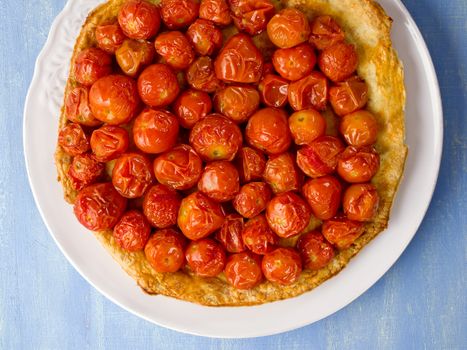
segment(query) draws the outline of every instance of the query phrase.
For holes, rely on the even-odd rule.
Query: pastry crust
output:
[[[113,257],[144,291],[151,294],[161,294],[196,303],[212,306],[235,306],[259,304],[297,296],[314,288],[341,271],[358,252],[379,233],[387,227],[391,206],[403,172],[407,151],[405,143],[404,116],[405,94],[402,66],[391,43],[390,32],[392,21],[378,4],[371,0],[288,0],[274,1],[277,7],[296,7],[304,11],[311,18],[320,14],[327,14],[333,16],[346,32],[346,40],[356,45],[359,57],[358,73],[368,84],[370,99],[367,107],[377,118],[380,128],[376,146],[381,158],[381,167],[372,181],[377,188],[380,198],[380,205],[374,221],[366,225],[364,234],[358,238],[350,248],[340,251],[326,267],[318,271],[304,270],[297,282],[288,286],[282,286],[266,281],[251,290],[237,290],[226,282],[223,274],[215,278],[202,278],[195,276],[186,270],[175,273],[157,273],[150,266],[143,252],[132,253],[124,251],[116,244],[111,231],[95,232],[96,236]],[[71,72],[73,72],[74,59],[81,50],[96,44],[94,35],[95,27],[99,24],[115,20],[119,9],[126,0],[110,0],[94,10],[88,17],[76,42],[71,62]],[[72,204],[77,194],[66,175],[72,159],[58,146],[55,156],[58,173],[58,180],[62,183],[66,200]],[[266,42],[267,34],[254,39],[265,55],[269,54],[271,45]],[[65,91],[65,97],[76,83],[70,74]],[[60,118],[60,129],[68,122],[63,107]]]

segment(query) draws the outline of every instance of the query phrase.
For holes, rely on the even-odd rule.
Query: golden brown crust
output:
[[[237,290],[226,283],[223,276],[209,279],[193,276],[188,270],[170,274],[156,273],[149,265],[142,252],[132,253],[121,250],[113,239],[111,231],[94,233],[120,265],[147,293],[165,295],[192,302],[213,306],[235,306],[259,304],[297,296],[314,288],[343,269],[352,257],[379,233],[386,228],[393,199],[403,172],[407,151],[405,144],[404,115],[405,95],[402,66],[392,46],[390,36],[391,20],[377,3],[371,0],[285,0],[275,2],[277,6],[291,6],[301,8],[311,18],[319,14],[328,14],[336,18],[345,31],[347,40],[356,45],[360,61],[358,73],[368,83],[370,100],[368,107],[377,117],[381,129],[376,146],[381,158],[381,167],[373,182],[378,189],[380,197],[380,205],[375,221],[366,225],[365,233],[349,248],[338,253],[328,266],[316,272],[305,270],[297,282],[290,286],[280,286],[266,281],[252,290],[245,291]],[[75,45],[71,66],[72,72],[74,58],[81,50],[95,44],[94,31],[95,25],[115,19],[119,8],[125,0],[110,0],[91,13],[85,23]],[[72,203],[76,195],[65,175],[70,163],[71,159],[59,146],[56,153],[56,161],[59,177],[64,189],[65,199]],[[65,125],[67,121],[63,109],[60,119],[60,126]],[[72,76],[70,76],[65,93],[75,84]]]

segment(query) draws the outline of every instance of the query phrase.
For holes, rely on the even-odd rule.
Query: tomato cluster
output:
[[[351,246],[364,230],[364,223],[372,221],[378,210],[379,198],[376,186],[370,182],[379,169],[379,156],[375,148],[379,127],[375,116],[364,108],[368,101],[367,84],[356,75],[358,53],[353,45],[345,42],[345,33],[331,16],[318,16],[311,21],[299,9],[287,8],[277,12],[271,0],[164,0],[157,6],[145,0],[128,0],[122,6],[115,22],[98,25],[95,32],[96,46],[80,51],[73,62],[72,83],[67,93],[64,111],[69,121],[59,132],[59,144],[71,159],[67,175],[72,186],[78,191],[74,211],[79,221],[90,230],[112,230],[116,244],[130,252],[143,251],[151,267],[158,272],[173,272],[184,269],[202,277],[214,277],[223,272],[228,283],[238,289],[252,289],[264,279],[283,285],[295,284],[303,269],[317,270],[327,265],[338,250]],[[251,37],[264,31],[277,48],[267,63]],[[338,136],[328,134],[327,119],[332,110],[339,121]],[[222,29],[233,22],[239,32],[224,41]],[[314,218],[324,221],[320,229],[309,231]],[[283,247],[284,239],[295,237],[296,247]]]

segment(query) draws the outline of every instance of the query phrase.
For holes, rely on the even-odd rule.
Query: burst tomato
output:
[[[264,256],[262,262],[262,270],[267,280],[283,285],[290,285],[297,281],[302,271],[302,264],[300,256],[294,249],[280,247],[269,253]]]
[[[112,173],[112,182],[115,188],[123,197],[130,198],[137,198],[142,196],[153,181],[152,169],[150,160],[146,156],[135,153],[125,153],[116,160]]]
[[[228,26],[231,22],[230,10],[226,0],[201,0],[199,11],[199,17],[203,19],[209,20],[215,23],[220,26]]]
[[[210,57],[204,56],[205,57],[200,57],[194,61],[188,69],[186,73],[186,78],[189,85],[193,88],[197,90],[203,91],[207,93],[212,93],[221,88],[222,84],[220,80],[216,77],[212,60]]]
[[[325,239],[321,232],[317,231],[312,231],[301,236],[297,244],[297,249],[301,256],[305,268],[312,270],[318,270],[324,267],[331,261],[335,254],[333,246]]]
[[[344,40],[345,36],[344,32],[339,25],[331,16],[323,15],[315,18],[311,24],[311,30],[310,41],[317,49],[322,50],[326,49],[328,47],[340,42]]]
[[[125,39],[125,36],[122,30],[118,24],[114,23],[115,24],[105,24],[96,26],[95,34],[96,40],[99,48],[105,51],[110,54],[114,54],[116,50],[120,47]]]
[[[192,23],[198,16],[199,12],[199,1],[195,0],[162,0],[161,5],[161,15],[162,19],[166,26],[170,29],[177,29],[186,27]]]
[[[266,165],[266,161],[265,156],[261,152],[249,147],[244,147],[239,150],[238,155],[236,159],[236,164],[239,171],[240,179],[243,183],[262,179],[263,173]]]
[[[178,31],[171,31],[169,32],[165,32],[158,35],[155,41],[155,47],[156,51],[165,61],[170,66],[175,69],[182,70],[188,68],[195,58],[195,54],[191,46],[189,41],[184,34]]]
[[[347,188],[343,197],[343,208],[346,215],[350,220],[361,221],[371,221],[374,217],[376,215],[379,203],[379,197],[375,186],[371,184],[354,184]]]
[[[270,187],[266,183],[262,182],[251,182],[243,186],[233,200],[233,205],[236,211],[241,215],[246,218],[252,218],[260,214],[265,209],[268,202],[272,198],[272,193]]]
[[[74,156],[85,153],[87,151],[88,151],[90,146],[87,138],[82,128],[79,124],[73,123],[67,123],[59,132],[58,143],[63,149],[67,153],[72,156]]]
[[[243,241],[247,248],[251,251],[256,254],[263,255],[271,251],[277,245],[279,241],[279,237],[272,231],[268,224],[264,215],[261,214],[247,221],[244,227],[242,234]]]
[[[187,31],[187,35],[195,50],[199,55],[205,56],[209,56],[218,51],[222,46],[223,38],[221,30],[216,27],[214,23],[208,20],[202,19],[198,19],[192,24],[191,24]]]
[[[142,213],[137,210],[130,210],[124,214],[114,228],[113,232],[113,236],[117,244],[123,249],[130,252],[134,252],[143,250],[150,236],[151,228],[148,222]]]
[[[227,252],[232,253],[236,253],[244,251],[246,249],[242,239],[242,234],[244,226],[244,222],[242,216],[235,214],[231,214],[226,217],[220,229],[215,236],[218,241],[223,245]]]
[[[119,156],[127,151],[129,144],[129,136],[127,131],[123,128],[117,126],[105,125],[98,129],[94,130],[91,136],[91,148],[97,160],[105,162],[118,158]]]
[[[163,64],[155,64],[146,68],[141,74],[138,79],[138,91],[141,98],[145,104],[156,108],[166,106],[173,102],[179,93],[180,89],[177,77],[167,65]]]
[[[270,107],[280,108],[285,106],[287,102],[288,96],[288,90],[289,84],[287,80],[279,76],[271,74],[267,74],[264,78],[259,84],[258,89],[261,94],[261,99],[264,104]]]
[[[352,244],[363,232],[364,227],[362,223],[355,221],[350,220],[347,218],[339,216],[329,220],[324,221],[322,228],[322,232],[327,241],[335,245],[339,250],[345,249],[351,246]]]
[[[258,109],[260,102],[260,97],[258,92],[255,88],[247,86],[239,86],[231,85],[221,90],[216,93],[213,100],[216,111],[228,117],[237,123],[241,123],[245,121]]]
[[[162,229],[175,225],[177,222],[178,211],[181,203],[181,198],[176,191],[160,184],[156,184],[147,191],[144,197],[143,204],[143,211],[146,217],[152,226]]]
[[[345,149],[345,151],[340,155],[337,167],[337,171],[340,177],[341,177],[346,181],[352,183],[361,183],[370,181],[377,172],[380,164],[380,159],[379,155],[374,148],[370,147],[357,148],[350,146]]]
[[[291,48],[309,40],[310,28],[308,20],[304,13],[297,9],[293,8],[285,8],[275,15],[272,18],[267,25],[267,31],[270,41],[280,48]]]
[[[255,35],[260,33],[265,30],[269,20],[273,15],[275,11],[273,3],[269,0],[229,0],[230,7],[234,23],[238,30],[248,33],[250,35]]]
[[[349,114],[364,107],[368,100],[368,87],[364,81],[357,77],[353,77],[343,82],[339,83],[335,86],[331,87],[329,91],[329,99],[334,111],[337,115],[342,116]]]
[[[127,39],[123,43],[116,51],[116,59],[118,64],[124,73],[129,76],[134,77],[140,72],[143,67],[149,64],[153,61],[155,55],[155,51],[154,47],[150,42],[146,41]]]
[[[192,242],[188,246],[186,252],[186,259],[189,266],[196,275],[204,277],[215,277],[223,271],[226,260],[225,252],[221,245],[213,240],[207,238]]]
[[[155,232],[148,241],[145,247],[144,252],[147,259],[152,268],[157,272],[163,273],[170,272],[176,272],[182,267],[185,261],[184,246],[185,248],[185,239],[180,233],[173,229],[163,229]]]
[[[99,79],[112,73],[112,59],[110,55],[101,49],[95,48],[88,48],[83,50],[78,54],[74,63],[74,77],[81,85],[90,86]]]
[[[89,88],[85,87],[75,87],[68,93],[65,99],[65,114],[68,119],[73,122],[86,126],[94,127],[103,123],[94,117],[89,106]]]
[[[279,155],[271,156],[266,163],[266,166],[263,175],[264,180],[270,185],[275,194],[291,191],[296,191],[300,189],[304,177],[302,173],[295,163],[295,160],[291,153],[286,152]]]
[[[144,0],[132,0],[126,2],[120,9],[118,15],[118,21],[125,35],[133,39],[148,39],[154,36],[159,31],[161,20],[158,7]]]
[[[81,190],[86,186],[96,182],[101,178],[104,172],[104,164],[97,161],[93,155],[89,153],[84,154],[76,155],[73,160],[68,171],[68,176],[70,179],[74,188],[77,190]]]
[[[207,93],[190,89],[181,93],[175,102],[174,107],[174,111],[178,117],[181,126],[185,128],[191,129],[199,120],[207,115],[211,112],[212,106],[211,98]]]
[[[288,100],[291,107],[297,111],[310,108],[313,108],[321,111],[326,108],[328,97],[328,82],[325,76],[321,73],[317,71],[313,71],[311,74],[299,80],[290,83],[288,91]]]
[[[304,196],[311,208],[313,213],[318,219],[327,220],[335,216],[340,206],[342,187],[339,181],[334,176],[324,176],[319,178],[308,180],[303,187],[302,191]]]

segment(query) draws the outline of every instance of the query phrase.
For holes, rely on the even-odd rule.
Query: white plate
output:
[[[56,181],[56,171],[53,158],[57,136],[58,119],[73,46],[82,24],[89,11],[101,2],[100,0],[68,1],[62,13],[54,21],[47,41],[37,60],[33,79],[31,83],[24,110],[24,149],[30,183],[37,206],[51,234],[66,257],[84,278],[108,298],[129,311],[151,322],[180,331],[204,336],[238,338],[271,335],[304,326],[326,317],[347,305],[371,287],[395,262],[404,250],[416,232],[426,212],[436,183],[441,156],[443,131],[441,101],[437,80],[429,53],[417,27],[402,3],[397,0],[380,0],[382,5],[394,20],[393,37],[394,44],[405,66],[407,97],[406,119],[407,143],[410,149],[404,177],[393,208],[389,228],[374,240],[340,273],[311,292],[295,298],[253,307],[223,308],[209,308],[161,296],[149,296],[143,293],[110,256],[93,236],[79,225],[72,212],[72,207],[65,203],[60,185]]]

